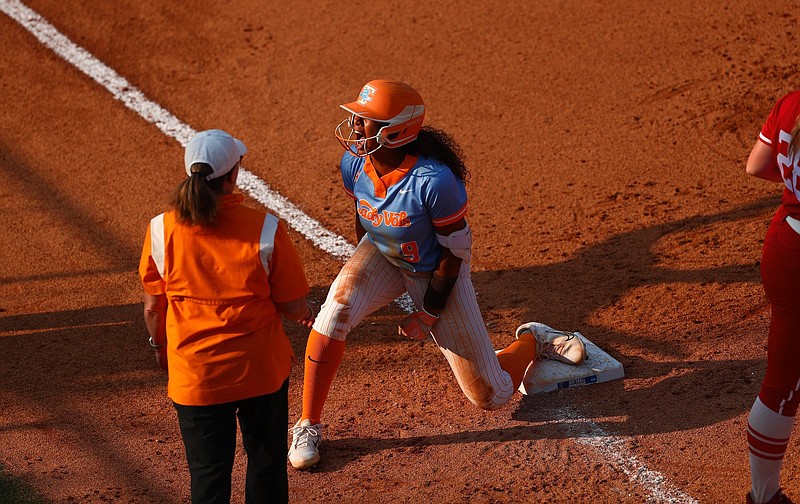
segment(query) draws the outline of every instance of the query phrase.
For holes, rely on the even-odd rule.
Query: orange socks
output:
[[[303,407],[301,419],[308,419],[314,424],[319,423],[322,410],[336,372],[342,360],[346,342],[332,339],[315,331],[311,330],[307,343],[306,354],[304,362]]]
[[[527,332],[521,334],[517,340],[501,351],[496,355],[502,369],[506,371],[511,376],[515,391],[518,387],[519,388],[527,368],[536,356],[536,344],[533,335]]]

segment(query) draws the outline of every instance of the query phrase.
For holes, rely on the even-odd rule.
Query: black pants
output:
[[[175,404],[191,478],[192,504],[229,504],[231,494],[231,477],[236,445],[236,417],[238,416],[247,462],[245,497],[247,504],[276,503],[288,503],[287,447],[288,403],[288,379],[279,390],[274,393],[233,402],[208,406],[186,406]]]

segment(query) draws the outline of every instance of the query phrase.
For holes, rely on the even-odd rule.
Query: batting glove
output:
[[[399,335],[407,337],[413,340],[424,340],[431,332],[432,327],[438,319],[438,315],[434,315],[428,312],[424,309],[413,313],[402,320],[398,330]]]

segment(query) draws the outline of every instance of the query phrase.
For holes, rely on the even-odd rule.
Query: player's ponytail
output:
[[[445,132],[425,125],[420,131],[416,140],[407,145],[407,150],[410,154],[415,155],[432,158],[447,165],[457,178],[466,183],[470,175],[468,170],[464,162],[464,155],[462,150],[452,137]]]
[[[791,142],[789,144],[787,154],[789,159],[793,159],[796,154],[800,151],[800,117],[799,115],[791,132],[792,138]]]
[[[184,224],[201,226],[206,227],[211,225],[215,220],[218,208],[217,198],[221,191],[222,185],[228,174],[209,181],[205,178],[213,173],[212,167],[204,163],[195,163],[191,168],[191,176],[180,183],[173,193],[171,204],[176,212],[178,221]]]

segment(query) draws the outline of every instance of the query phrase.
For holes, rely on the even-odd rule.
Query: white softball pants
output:
[[[447,360],[463,393],[474,405],[487,410],[497,409],[509,401],[515,391],[510,376],[500,366],[480,312],[471,279],[468,263],[464,263],[446,306],[432,330],[434,340]],[[348,333],[363,319],[408,292],[417,309],[421,309],[423,297],[431,277],[406,272],[388,261],[365,236],[358,245],[354,254],[343,267],[331,287],[313,326],[314,330],[333,339],[344,341]]]

